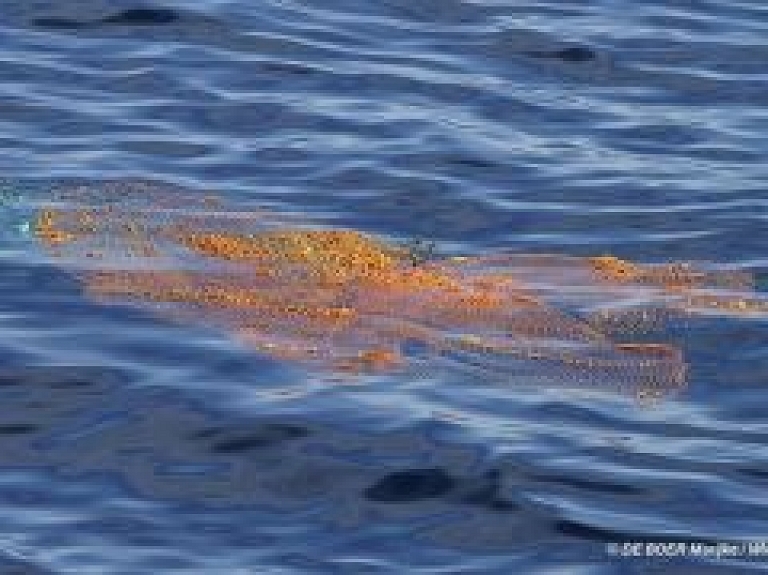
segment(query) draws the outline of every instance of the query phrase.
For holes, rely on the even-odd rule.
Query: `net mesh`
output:
[[[50,255],[79,276],[88,295],[105,302],[129,302],[156,310],[179,321],[204,323],[223,328],[241,341],[271,355],[334,370],[357,372],[402,369],[414,361],[430,363],[430,358],[509,380],[609,387],[639,396],[660,396],[685,386],[686,364],[681,350],[669,343],[633,341],[639,334],[663,334],[669,325],[700,314],[766,315],[768,302],[753,291],[754,281],[748,272],[705,263],[640,264],[608,256],[585,258],[553,255],[504,253],[472,257],[422,258],[403,245],[354,230],[312,225],[300,218],[257,209],[236,209],[213,197],[203,197],[138,182],[64,188],[35,215],[34,233]],[[423,352],[417,360],[411,356],[415,341]]]

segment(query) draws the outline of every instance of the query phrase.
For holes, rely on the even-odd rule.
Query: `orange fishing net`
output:
[[[439,359],[511,381],[608,386],[640,395],[659,395],[684,386],[686,367],[681,350],[671,344],[631,340],[643,333],[661,333],[672,320],[702,313],[766,314],[768,302],[753,292],[751,275],[744,271],[694,263],[639,264],[607,256],[589,258],[505,253],[473,257],[445,257],[423,261],[407,246],[355,230],[308,225],[303,219],[252,208],[237,210],[214,198],[159,190],[148,184],[133,183],[63,189],[53,202],[39,210],[34,227],[37,238],[58,261],[76,271],[89,295],[110,302],[131,302],[150,307],[179,320],[201,322],[222,327],[242,341],[271,355],[351,372],[404,369],[413,362]],[[423,352],[414,357],[414,345]]]

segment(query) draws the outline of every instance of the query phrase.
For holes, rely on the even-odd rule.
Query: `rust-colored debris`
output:
[[[681,350],[669,344],[625,341],[642,332],[660,332],[671,318],[703,313],[766,314],[768,302],[754,294],[749,273],[694,263],[640,264],[608,256],[585,258],[549,255],[505,254],[471,257],[448,257],[419,262],[407,247],[360,231],[308,226],[262,210],[233,210],[209,195],[200,199],[141,185],[123,186],[71,189],[36,215],[35,233],[42,245],[64,265],[76,270],[87,293],[101,300],[146,305],[176,319],[220,326],[245,343],[275,357],[305,362],[340,371],[365,372],[403,369],[413,362],[448,361],[511,381],[602,386],[629,390],[639,396],[660,395],[684,386],[686,367]],[[427,354],[412,359],[409,349],[416,341]]]

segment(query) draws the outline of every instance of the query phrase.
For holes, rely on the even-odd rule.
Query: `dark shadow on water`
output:
[[[424,468],[422,469],[410,469],[391,473],[380,479],[364,491],[364,495],[368,500],[379,503],[413,503],[433,499],[443,499],[447,502],[471,505],[494,511],[519,511],[518,505],[501,497],[499,493],[502,473],[496,468],[476,477],[457,477],[440,468]]]
[[[33,25],[41,28],[56,29],[73,29],[106,26],[153,26],[170,24],[179,20],[181,15],[176,11],[168,8],[137,7],[124,10],[97,20],[88,21],[54,17],[45,17],[37,18],[32,21]]]
[[[111,16],[104,18],[101,22],[105,24],[122,25],[155,25],[168,24],[178,20],[180,15],[175,11],[167,8],[135,8],[124,10]]]
[[[40,429],[39,426],[32,424],[22,424],[24,423],[10,424],[0,424],[0,436],[22,435],[36,432]]]
[[[241,427],[218,427],[207,429],[195,434],[195,438],[203,439],[211,438],[215,440],[210,447],[211,453],[228,454],[244,453],[248,451],[272,447],[288,440],[306,437],[309,433],[307,429],[298,425],[278,423],[265,423],[252,426],[250,431]]]
[[[535,58],[550,59],[557,59],[571,63],[578,63],[590,61],[597,58],[597,54],[592,49],[582,46],[574,46],[550,51],[544,50],[530,51],[524,52],[524,55]]]
[[[40,28],[55,29],[65,30],[81,28],[94,24],[93,23],[55,17],[44,17],[35,19],[32,22],[33,25]]]
[[[427,468],[402,471],[392,473],[381,479],[365,491],[365,496],[372,501],[388,503],[400,503],[417,501],[444,496],[456,486],[456,480],[444,471],[438,468]]]

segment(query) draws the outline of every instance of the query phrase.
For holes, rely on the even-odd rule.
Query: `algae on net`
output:
[[[751,274],[710,264],[680,263],[641,264],[609,256],[585,258],[555,255],[499,253],[468,257],[426,257],[405,245],[356,230],[309,225],[303,218],[224,205],[223,201],[145,184],[121,183],[65,189],[57,201],[39,211],[34,226],[36,236],[54,259],[80,276],[86,292],[99,300],[148,306],[180,321],[208,323],[273,356],[310,363],[321,368],[354,372],[403,369],[413,360],[408,352],[414,341],[427,351],[425,362],[445,360],[486,373],[544,385],[596,386],[639,395],[662,395],[685,386],[686,366],[681,349],[663,342],[633,341],[641,333],[650,332],[662,336],[668,323],[700,313],[735,313],[765,316],[768,302],[753,291]]]

